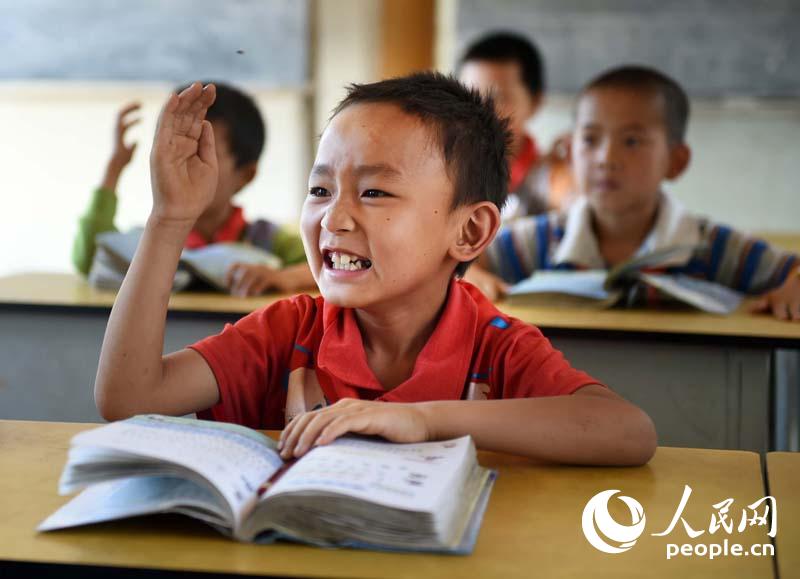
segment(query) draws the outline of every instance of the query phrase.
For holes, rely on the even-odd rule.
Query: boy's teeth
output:
[[[350,255],[337,252],[331,252],[330,257],[333,269],[348,271],[355,271],[365,269],[370,261],[366,260],[362,260],[356,257]]]

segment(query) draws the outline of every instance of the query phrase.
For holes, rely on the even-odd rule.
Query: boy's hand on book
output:
[[[215,97],[215,88],[213,84],[203,86],[197,81],[178,95],[172,94],[161,112],[150,158],[153,195],[153,216],[164,221],[194,223],[213,200],[217,186],[218,170],[212,126],[205,118],[208,108],[213,104]]]
[[[268,266],[238,262],[231,265],[226,274],[226,284],[230,291],[231,295],[239,297],[255,296],[260,295],[270,289],[280,289],[279,278],[280,271]]]
[[[759,297],[749,308],[752,313],[759,313],[766,312],[770,313],[777,319],[788,321],[800,321],[800,268],[794,268],[790,273],[782,285],[776,289],[766,293]]]
[[[423,413],[415,404],[390,403],[349,399],[343,399],[331,406],[318,410],[298,415],[288,424],[282,433],[278,445],[281,455],[285,459],[301,456],[316,446],[328,444],[348,432],[380,436],[392,442],[401,443],[423,442],[429,440],[429,428]]]

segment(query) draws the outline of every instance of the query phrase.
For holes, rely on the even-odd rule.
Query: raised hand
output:
[[[131,118],[132,114],[140,109],[141,105],[135,101],[124,106],[118,113],[115,126],[114,135],[113,151],[108,163],[101,187],[109,191],[116,191],[118,181],[120,175],[123,170],[130,162],[136,148],[136,143],[126,144],[125,140],[125,136],[128,130],[134,125],[140,121],[139,117]]]
[[[171,94],[160,115],[150,158],[153,195],[152,216],[164,221],[194,223],[213,200],[217,185],[218,171],[213,131],[210,122],[205,119],[208,108],[213,104],[215,97],[215,86],[210,84],[203,87],[198,81],[177,95]]]

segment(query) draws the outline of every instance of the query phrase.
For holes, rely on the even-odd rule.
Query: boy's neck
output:
[[[229,202],[222,210],[205,213],[198,218],[194,226],[194,230],[202,236],[205,240],[211,241],[216,233],[229,219],[233,210],[233,206]]]
[[[613,213],[603,214],[592,210],[592,226],[597,239],[599,251],[606,263],[611,267],[629,259],[634,255],[654,227],[658,212],[660,196],[656,194],[650,203],[642,205],[624,213]]]
[[[401,303],[385,304],[372,308],[353,310],[361,333],[368,364],[385,390],[391,390],[410,377],[418,356],[433,333],[445,306],[450,283],[429,283],[410,294],[403,296]]]

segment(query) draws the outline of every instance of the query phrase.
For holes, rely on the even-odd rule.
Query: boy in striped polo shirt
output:
[[[678,178],[689,164],[690,150],[685,140],[690,105],[684,91],[674,80],[653,69],[629,66],[608,71],[589,83],[579,98],[572,144],[573,169],[581,198],[567,212],[518,219],[502,229],[479,262],[483,266],[468,273],[467,279],[496,290],[495,298],[507,290],[506,284],[520,281],[537,270],[606,269],[637,256],[675,245],[691,245],[698,248],[689,255],[664,264],[664,270],[713,281],[747,294],[761,296],[752,306],[752,311],[768,311],[781,320],[800,320],[800,257],[769,246],[765,242],[691,214],[675,198],[661,188],[663,181]],[[651,304],[658,300],[658,295],[633,288],[637,298]]]

